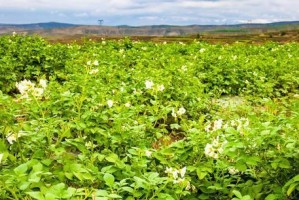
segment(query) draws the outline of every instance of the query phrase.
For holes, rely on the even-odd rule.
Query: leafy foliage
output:
[[[93,42],[87,41],[81,45],[49,44],[41,38],[15,35],[0,37],[0,68],[0,195],[1,199],[174,199],[269,199],[297,199],[299,194],[298,144],[299,117],[298,78],[299,44],[284,44],[247,45],[238,43],[231,45],[211,45],[195,41],[191,44],[175,43],[158,44],[147,42],[135,42],[130,40]],[[37,96],[33,91],[37,89],[44,89]],[[22,83],[30,83],[32,87],[23,86]]]
[[[38,77],[46,77],[50,79],[57,79],[61,81],[65,79],[65,68],[66,62],[69,58],[69,53],[67,46],[59,45],[51,45],[49,44],[41,38],[36,36],[37,37],[14,35],[13,37],[9,36],[4,36],[0,37],[0,43],[1,47],[0,52],[0,89],[5,93],[11,93],[15,91],[15,83],[25,79],[37,80]]]

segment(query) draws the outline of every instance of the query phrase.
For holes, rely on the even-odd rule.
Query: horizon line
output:
[[[0,26],[4,26],[4,25],[8,26],[10,25],[11,26],[16,25],[14,26],[29,25],[48,24],[52,24],[50,23],[57,24],[63,24],[77,26],[94,26],[113,27],[124,26],[135,27],[154,26],[220,26],[239,25],[257,25],[261,24],[262,25],[278,23],[289,23],[298,22],[299,24],[299,20],[294,20],[286,21],[288,20],[278,21],[268,22],[264,23],[260,22],[250,22],[250,20],[248,20],[248,22],[233,23],[215,24],[190,24],[186,25],[170,24],[161,24],[141,25],[130,25],[126,24],[114,25],[105,24],[99,25],[101,24],[80,24],[64,22],[54,21],[43,22],[23,23],[0,23]]]

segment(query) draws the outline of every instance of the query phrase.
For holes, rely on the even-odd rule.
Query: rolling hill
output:
[[[82,25],[52,22],[45,23],[25,24],[0,24],[0,34],[10,34],[14,32],[22,34],[38,34],[42,36],[49,37],[85,36],[87,35],[108,36],[177,36],[183,36],[195,34],[212,33],[227,33],[231,34],[250,33],[261,33],[282,30],[299,30],[299,21],[291,21],[289,22],[278,22],[266,24],[251,24],[253,23],[246,24],[224,25],[190,25],[186,26],[166,25],[138,26],[129,26],[125,25],[117,26]]]

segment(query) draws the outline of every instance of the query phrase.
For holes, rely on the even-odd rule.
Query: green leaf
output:
[[[60,198],[62,197],[65,190],[65,184],[63,183],[59,183],[55,185],[53,185],[49,188],[48,189],[46,192],[47,199],[48,198],[52,197],[56,198]]]
[[[41,161],[44,165],[49,166],[51,165],[49,164],[51,164],[53,160],[49,159],[45,159]]]
[[[95,193],[96,196],[103,197],[107,197],[108,196],[108,192],[105,190],[97,190]]]
[[[286,159],[285,158],[281,158],[280,162],[279,163],[279,167],[282,168],[287,169],[291,168],[290,162]]]
[[[21,182],[18,186],[20,190],[25,190],[29,187],[31,183],[29,182]]]
[[[136,184],[135,187],[138,188],[142,188],[147,189],[146,184],[147,186],[147,181],[141,178],[134,176],[135,184]]]
[[[44,196],[43,196],[41,192],[27,192],[25,193],[29,195],[33,198],[39,200],[46,200]]]
[[[239,191],[235,190],[231,191],[233,192],[235,196],[241,199],[243,197],[241,193]]]
[[[104,177],[104,180],[107,186],[108,185],[110,187],[112,187],[114,184],[115,179],[113,175],[108,173],[105,173],[103,179]]]
[[[18,175],[20,175],[25,174],[28,169],[27,163],[23,163],[25,164],[22,164],[14,169],[14,172]]]
[[[58,184],[51,186],[51,190],[54,191],[59,192],[64,190],[65,188],[65,184],[63,183],[58,183]]]
[[[73,173],[75,176],[76,177],[81,181],[85,180],[84,179],[84,174],[79,172],[73,172]]]
[[[256,166],[259,161],[260,163],[260,158],[256,156],[252,156],[254,157],[247,157],[245,163],[246,161],[247,166],[248,165]]]
[[[70,179],[71,181],[73,178],[74,173],[73,175],[73,173],[69,173],[65,172],[64,174],[66,178]]]
[[[296,182],[299,182],[299,175],[297,175],[291,179],[284,185],[284,189],[288,187],[292,184]]]
[[[120,198],[121,200],[122,197],[116,194],[109,194],[108,197],[114,199],[119,199]]]
[[[112,163],[115,163],[119,161],[118,155],[116,154],[111,154],[105,158],[106,160]]]
[[[41,172],[43,170],[43,166],[39,161],[37,164],[33,165],[32,170],[32,171],[37,172]]]
[[[37,172],[35,173],[31,173],[29,176],[28,181],[31,183],[36,183],[40,182],[41,178],[41,172]]]
[[[64,191],[61,195],[60,197],[62,198],[69,199],[75,194],[77,189],[75,188],[70,187],[66,190],[64,190]]]
[[[242,162],[237,162],[236,165],[236,169],[238,169],[240,171],[246,171],[247,167],[246,164],[245,164]]]
[[[52,193],[47,191],[45,195],[45,199],[48,200],[55,200],[59,198],[60,197]]]
[[[109,200],[109,198],[107,197],[96,197],[95,200]]]
[[[171,124],[170,127],[172,129],[176,129],[176,130],[180,129],[181,126],[178,124]]]
[[[277,161],[273,161],[271,164],[271,165],[273,169],[277,169],[279,164]]]
[[[297,175],[291,179],[293,182],[299,182],[299,175]]]
[[[277,200],[278,199],[276,195],[272,194],[270,194],[264,199],[267,200]]]
[[[104,160],[105,159],[105,155],[100,154],[96,154],[97,156],[98,161],[100,161],[100,162]]]
[[[287,195],[290,196],[291,194],[296,188],[299,184],[299,183],[295,182],[296,183],[292,183],[289,187],[287,191]]]
[[[158,199],[169,200],[175,200],[175,198],[174,198],[169,194],[163,193],[159,193],[158,195]]]
[[[134,189],[133,191],[133,188],[129,187],[122,187],[121,189],[130,193],[133,193]]]
[[[199,167],[196,171],[197,175],[199,179],[200,180],[204,179],[207,174],[208,176],[208,172],[204,171],[201,171],[201,169]]]
[[[252,200],[251,196],[250,195],[246,195],[242,197],[242,200]]]
[[[149,180],[154,180],[158,178],[159,177],[159,173],[154,172],[150,172],[148,177],[146,178]]]
[[[223,188],[220,184],[216,183],[215,184],[215,185],[207,187],[210,189],[215,190],[222,190]]]

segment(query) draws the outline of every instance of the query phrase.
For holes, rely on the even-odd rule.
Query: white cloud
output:
[[[232,6],[232,2],[228,1],[182,1],[178,3],[182,6],[180,7],[189,8],[218,8],[223,7]]]
[[[74,13],[73,16],[81,18],[79,17],[87,17],[90,15],[88,13],[84,12],[80,13]]]

